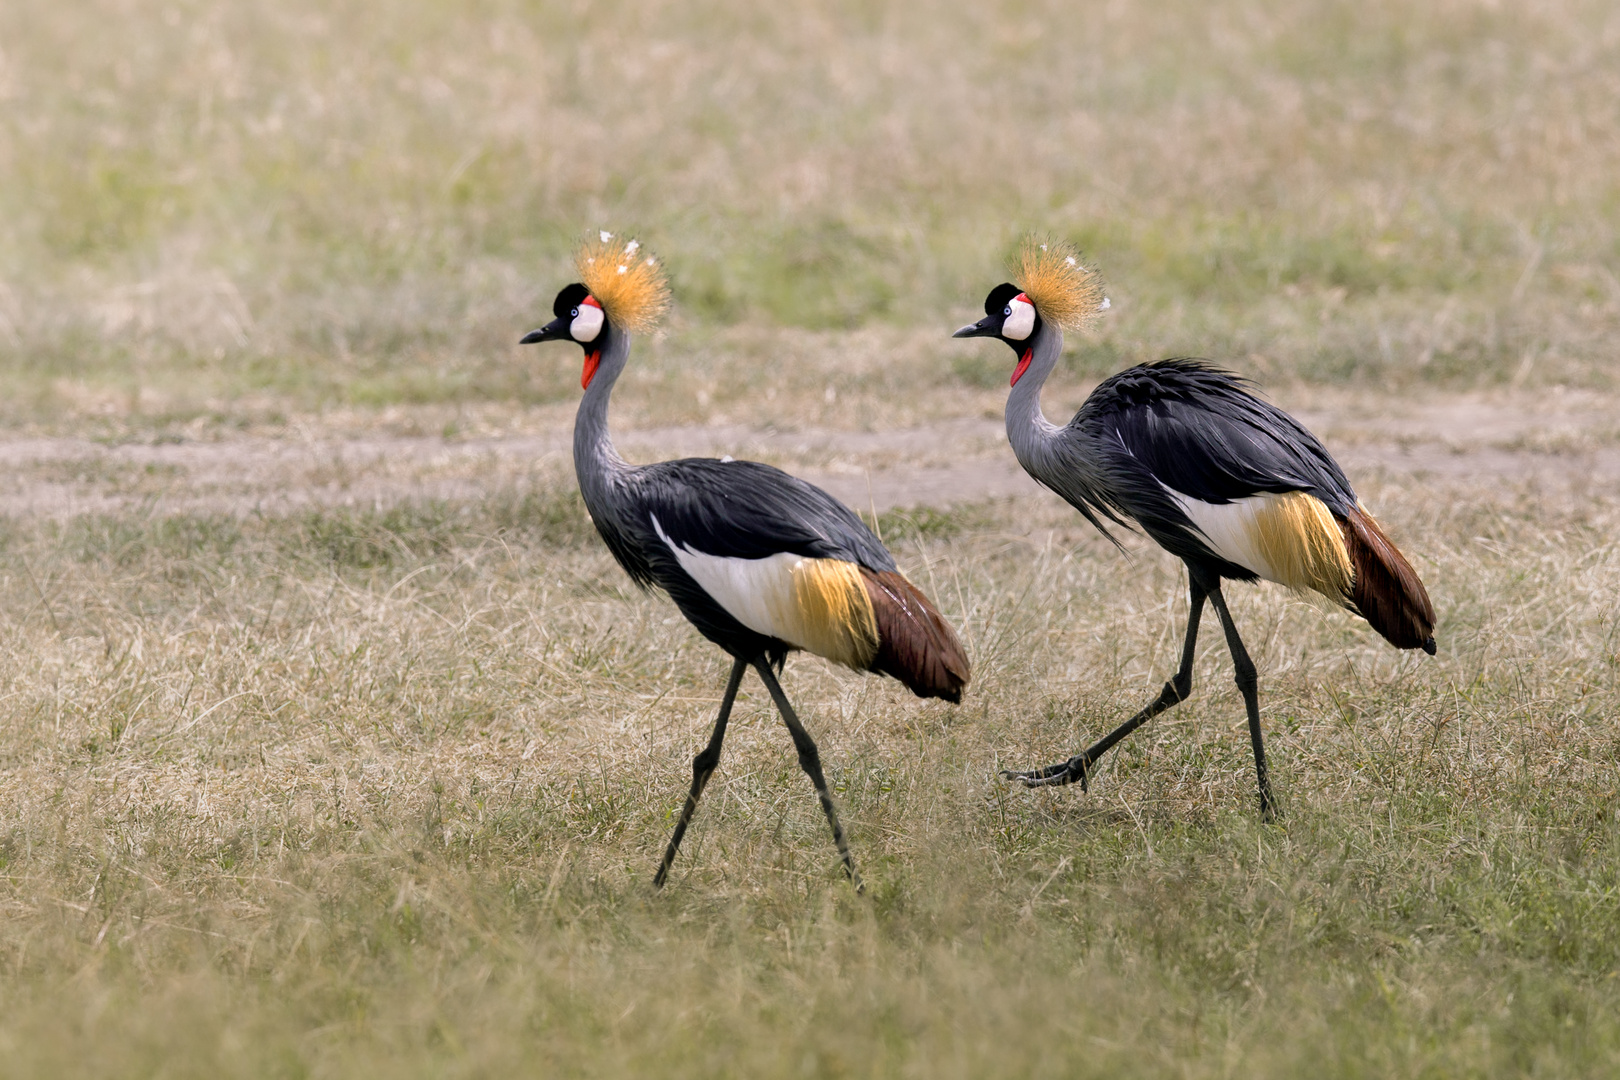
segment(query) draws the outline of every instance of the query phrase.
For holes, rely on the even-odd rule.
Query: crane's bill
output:
[[[521,339],[519,344],[530,344],[566,338],[566,320],[559,318],[539,329],[532,331]]]

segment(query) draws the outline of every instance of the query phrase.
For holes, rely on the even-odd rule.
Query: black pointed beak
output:
[[[992,317],[987,317],[975,323],[962,327],[953,333],[952,338],[965,338],[983,336],[994,336],[996,332]]]
[[[567,338],[567,326],[564,319],[558,318],[541,328],[533,331],[526,335],[520,340],[519,344],[530,344]]]

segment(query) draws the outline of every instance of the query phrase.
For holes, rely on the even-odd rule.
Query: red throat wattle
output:
[[[600,349],[586,354],[583,366],[581,384],[583,390],[588,388],[598,368],[600,360]]]
[[[1011,377],[1009,386],[1016,386],[1017,383],[1027,370],[1031,363],[1033,350],[1032,347],[1025,350],[1016,367]]]

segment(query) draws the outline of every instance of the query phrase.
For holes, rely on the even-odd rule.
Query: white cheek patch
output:
[[[589,343],[598,336],[604,321],[604,314],[601,308],[587,303],[582,303],[578,309],[578,314],[570,323],[570,335],[576,342]]]
[[[1028,338],[1034,328],[1036,312],[1032,304],[1021,298],[1021,293],[1019,298],[1014,298],[1009,305],[1011,313],[1006,316],[1002,325],[1001,336],[1007,339],[1020,341]]]

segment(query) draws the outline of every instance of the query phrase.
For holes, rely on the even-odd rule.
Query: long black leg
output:
[[[849,849],[821,768],[818,749],[809,734],[800,722],[766,659],[762,658],[754,660],[754,665],[764,682],[792,736],[798,755],[799,764],[812,781],[833,833],[834,839],[845,869],[857,892],[863,891],[864,886],[853,864]]]
[[[737,659],[733,666],[709,744],[693,758],[693,778],[691,788],[673,834],[654,879],[654,887],[660,887],[664,884],[682,839],[706,785],[717,767],[730,714],[747,666],[747,661]]]
[[[1235,623],[1231,617],[1217,583],[1210,596],[1223,627],[1234,665],[1236,683],[1244,698],[1255,761],[1262,817],[1268,820],[1275,818],[1278,812],[1269,782],[1258,708],[1257,671],[1239,636]]]
[[[1179,669],[1174,678],[1165,684],[1157,698],[1131,718],[1090,747],[1066,761],[1040,769],[1024,771],[1002,771],[1004,779],[1021,781],[1027,787],[1066,785],[1078,780],[1084,789],[1088,788],[1090,771],[1104,753],[1148,720],[1184,700],[1191,694],[1192,668],[1202,609],[1210,590],[1189,567],[1190,607],[1184,646]]]

